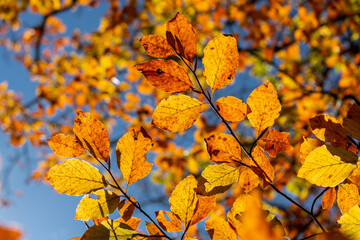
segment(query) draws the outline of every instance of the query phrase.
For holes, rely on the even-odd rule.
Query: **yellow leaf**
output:
[[[353,137],[360,140],[360,106],[354,103],[350,108],[347,114],[347,116],[348,117],[344,118],[343,123],[345,130]]]
[[[181,221],[187,226],[188,222],[191,221],[196,209],[198,203],[198,199],[196,195],[195,190],[197,187],[197,182],[193,175],[190,175],[184,179],[176,186],[169,199],[170,208],[173,213],[178,216]]]
[[[340,184],[339,187],[337,194],[337,205],[338,205],[341,212],[343,214],[347,213],[353,206],[360,204],[360,197],[358,187],[354,184]]]
[[[304,136],[304,142],[301,144],[300,149],[300,159],[302,164],[303,164],[306,158],[310,152],[320,146],[324,145],[324,142],[321,141],[317,139],[305,138]]]
[[[93,193],[99,197],[96,200],[87,195],[83,197],[78,206],[76,210],[76,214],[75,219],[86,221],[91,220],[89,219],[103,218],[112,213],[116,210],[120,197],[114,193],[106,190],[99,190]]]
[[[248,98],[247,103],[251,110],[251,112],[247,116],[251,124],[256,130],[256,136],[260,135],[266,128],[271,127],[274,123],[275,119],[277,119],[281,110],[281,105],[277,97],[277,93],[271,82],[267,82],[259,87],[252,91]]]
[[[150,172],[153,164],[147,161],[145,155],[153,146],[153,141],[142,127],[140,131],[136,131],[133,129],[120,138],[116,146],[117,162],[123,176],[129,185],[147,176]]]
[[[185,69],[173,60],[168,60],[166,61],[158,59],[154,59],[134,66],[138,71],[142,72],[145,77],[149,83],[161,91],[172,93],[184,92],[193,88],[193,85]]]
[[[360,209],[358,205],[356,205],[351,208],[347,213],[343,214],[338,222],[341,226],[340,231],[345,235],[349,237],[354,240],[359,240],[360,238]]]
[[[193,58],[196,52],[196,34],[188,20],[181,13],[177,13],[177,15],[167,23],[166,28],[167,29],[166,34],[167,41],[176,51],[178,53],[184,57],[191,62],[193,62]]]
[[[140,41],[141,44],[145,50],[147,54],[154,57],[163,58],[173,55],[174,55],[174,53],[171,46],[167,43],[166,39],[160,36],[156,35],[148,35],[141,38]]]
[[[191,223],[191,225],[194,225],[199,222],[203,219],[207,217],[207,216],[210,212],[215,206],[216,202],[216,196],[212,196],[208,197],[202,196],[204,197],[198,197],[199,201],[194,215],[192,218]]]
[[[101,122],[96,119],[89,113],[78,111],[76,118],[75,116],[74,128],[73,130],[76,136],[80,140],[80,144],[91,153],[94,157],[102,160],[107,161],[108,157],[109,157],[110,145],[108,132],[106,131],[104,126]]]
[[[206,169],[202,172],[201,176],[206,179],[207,182],[205,184],[205,190],[207,193],[211,191],[216,187],[223,187],[231,185],[236,182],[238,181],[239,175],[239,168],[234,167],[224,164],[220,164],[218,165],[211,165],[205,168]]]
[[[247,168],[241,173],[239,183],[242,188],[243,188],[245,193],[248,193],[258,186],[260,182],[259,179],[259,178],[251,169]]]
[[[298,173],[298,177],[305,178],[310,182],[319,186],[328,187],[333,187],[337,185],[346,179],[357,166],[358,157],[354,154],[342,148],[338,148],[333,146],[328,146],[324,145],[315,149],[309,153],[304,162]]]
[[[250,108],[241,100],[235,97],[229,96],[225,97],[223,97],[217,100],[216,103],[217,108],[219,112],[223,117],[226,121],[236,122],[241,121],[245,118],[247,114],[251,112]]]
[[[108,184],[104,177],[99,171],[98,169],[92,166],[88,163],[84,161],[75,159],[70,159],[63,162],[52,167],[45,175],[46,180],[53,185],[54,189],[61,193],[78,196],[84,194],[88,194],[102,188],[106,187]]]
[[[210,156],[210,160],[212,161],[221,163],[222,162],[228,163],[239,162],[241,161],[241,149],[239,144],[233,136],[228,134],[221,133],[217,133],[205,139],[206,144],[207,146],[207,150]]]
[[[331,209],[336,198],[336,192],[335,188],[331,188],[323,195],[322,200],[322,210],[328,211],[327,210]]]
[[[274,129],[270,129],[268,134],[266,138],[262,140],[265,144],[265,149],[271,157],[276,157],[276,155],[280,152],[289,150],[293,149],[290,143],[290,133],[284,132],[279,132],[278,130]]]
[[[162,228],[166,231],[169,232],[177,232],[182,230],[182,224],[179,218],[176,217],[172,212],[166,211],[165,212],[161,210],[156,212],[155,212],[157,220]],[[165,213],[167,215],[170,220],[170,221],[165,217]]]
[[[238,67],[239,61],[239,54],[237,48],[237,44],[236,40],[233,36],[229,35],[224,35],[222,34],[211,40],[207,45],[204,50],[203,64],[204,66],[204,74],[207,83],[210,87],[213,92],[218,89],[220,89],[232,82]]]
[[[226,239],[231,240],[237,240],[237,237],[235,232],[225,220],[219,217],[213,217],[205,222],[205,228],[209,235],[212,240],[222,240]]]
[[[69,157],[76,157],[81,155],[86,154],[86,152],[75,138],[69,135],[59,134],[56,135],[48,139],[48,143],[51,149],[59,156],[71,158]]]
[[[251,162],[252,168],[256,174],[264,180],[264,187],[266,186],[266,182],[273,182],[275,175],[275,171],[264,151],[261,147],[257,146],[253,149],[251,156],[252,154],[253,159],[255,160],[262,170],[262,171],[256,166],[254,162]],[[262,172],[264,170],[265,174]]]
[[[107,221],[103,221],[100,225],[95,225],[87,229],[87,230],[84,234],[81,239],[84,240],[123,240],[132,239],[133,235],[137,233],[137,232],[132,229],[127,225],[123,223],[117,221],[111,220],[105,220]]]
[[[199,116],[203,110],[203,103],[195,99],[185,95],[175,95],[161,101],[156,108],[153,114],[153,124],[162,129],[167,130],[171,132],[182,132],[186,129],[190,128]]]

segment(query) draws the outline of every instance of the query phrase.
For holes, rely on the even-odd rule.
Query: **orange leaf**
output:
[[[69,157],[76,157],[81,155],[86,154],[86,152],[75,138],[69,135],[59,134],[56,135],[48,139],[48,143],[51,149],[59,156],[71,158]]]
[[[167,211],[163,212],[165,211],[160,210],[160,211],[155,212],[157,220],[162,228],[166,231],[169,232],[177,232],[182,230],[182,224],[180,220],[171,212]],[[165,214],[169,217],[170,221],[166,219]]]
[[[8,227],[0,226],[0,235],[2,240],[16,240],[20,239],[22,235],[20,231],[19,230],[12,227]]]
[[[126,199],[123,199],[118,205],[118,210],[120,214],[122,219],[124,219],[124,221],[128,221],[131,218],[133,214],[135,209],[135,205],[131,203],[131,202]],[[136,203],[136,200],[132,197],[130,197],[132,201]]]
[[[343,214],[347,213],[353,206],[360,204],[360,198],[359,191],[358,187],[354,184],[340,184],[339,187],[337,195],[337,204],[339,207],[342,213]]]
[[[140,41],[141,44],[145,50],[147,54],[154,57],[163,58],[173,55],[174,55],[174,53],[171,46],[167,43],[166,39],[160,36],[156,35],[148,35],[141,38]]]
[[[323,195],[322,200],[322,209],[326,211],[330,209],[331,209],[336,198],[336,192],[335,188],[331,188]]]
[[[232,240],[236,240],[237,238],[236,234],[232,228],[230,226],[228,222],[227,222],[223,219],[217,216],[210,219],[205,222],[205,228],[209,235],[212,240],[221,240],[225,239]]]
[[[247,114],[251,112],[250,108],[248,108],[247,104],[246,104],[236,97],[229,96],[227,97],[223,97],[217,100],[216,103],[217,108],[219,112],[224,118],[226,121],[237,122],[243,120],[246,116]]]
[[[232,82],[238,67],[239,59],[239,54],[237,48],[237,44],[236,40],[233,36],[229,35],[219,35],[219,36],[211,40],[207,45],[204,50],[203,64],[204,66],[204,74],[207,83],[210,87],[213,92],[218,89],[220,89]]]
[[[143,74],[149,83],[161,91],[172,93],[183,92],[192,89],[193,85],[185,69],[174,61],[170,60],[166,61],[159,59],[155,59],[144,63],[136,65],[135,66],[136,69],[143,73]]]
[[[73,130],[76,136],[83,148],[87,149],[94,157],[102,160],[107,161],[109,156],[110,146],[109,136],[107,131],[106,131],[104,126],[101,122],[96,119],[89,113],[78,111],[76,118],[75,116],[74,128]]]
[[[136,131],[133,129],[120,138],[117,144],[116,150],[117,158],[117,162],[120,169],[125,179],[129,185],[147,176],[150,172],[153,164],[147,161],[145,155],[153,146],[153,142],[150,136],[146,132],[142,127],[140,131]]]
[[[182,132],[186,129],[190,128],[202,112],[204,108],[203,103],[196,99],[185,95],[175,95],[161,101],[156,108],[153,114],[153,124],[162,129],[167,130],[173,132]]]
[[[167,23],[166,27],[167,31],[166,33],[167,41],[176,51],[178,53],[184,57],[191,62],[193,62],[193,58],[196,52],[196,34],[188,20],[180,13],[177,13],[177,15]]]
[[[141,219],[134,217],[129,218],[131,219],[125,220],[124,220],[122,216],[120,219],[119,217],[116,221],[121,223],[125,223],[126,224],[134,230],[137,230],[141,221],[142,221]]]
[[[265,174],[256,166],[254,162],[251,163],[251,165],[255,167],[252,168],[256,174],[264,180],[264,187],[267,186],[267,182],[269,182],[269,179],[267,178],[270,178],[270,183],[274,180],[275,172],[273,167],[270,162],[270,161],[265,154],[263,149],[261,147],[257,146],[253,149],[252,154],[252,156],[255,161],[257,162],[260,167],[265,173]]]
[[[267,151],[268,152],[270,156],[275,157],[278,153],[279,152],[288,150],[292,149],[292,147],[290,143],[290,133],[282,132],[277,131],[279,130],[274,129],[270,129],[269,133],[266,138],[262,140],[265,144],[265,151]]]
[[[248,193],[258,186],[260,182],[259,179],[258,175],[255,174],[251,169],[247,168],[241,173],[239,183],[242,188],[243,188],[245,193]]]
[[[266,128],[271,127],[274,123],[275,119],[277,119],[280,114],[279,113],[281,109],[281,105],[277,97],[277,93],[275,89],[271,83],[267,82],[254,90],[252,92],[248,98],[247,103],[250,108],[252,112],[247,115],[248,118],[251,124],[256,130],[257,136],[263,132]]]
[[[191,225],[194,225],[199,222],[203,219],[207,217],[207,216],[215,206],[216,202],[216,196],[205,197],[205,196],[203,197],[198,197],[199,201],[194,215],[193,216],[191,221]]]
[[[327,115],[320,115],[310,119],[310,124],[314,134],[316,135],[316,137],[324,141],[330,142],[333,145],[339,147],[346,147],[348,140],[346,131],[336,119]]]
[[[146,228],[148,232],[148,233],[150,236],[153,235],[163,235],[159,229],[158,229],[154,223],[146,222]],[[165,239],[163,236],[162,238],[156,237],[150,237],[145,239],[150,240],[165,240]]]
[[[241,161],[241,149],[239,144],[235,139],[234,137],[228,134],[221,133],[217,133],[205,139],[205,141],[207,145],[207,150],[210,156],[210,160],[216,162],[221,162],[230,163],[237,162]]]
[[[197,187],[197,181],[193,175],[190,175],[184,179],[176,186],[169,199],[170,207],[172,212],[179,217],[179,219],[183,222],[186,227],[190,220],[191,221],[196,209],[198,203],[198,199],[196,195],[195,190]]]
[[[353,104],[350,108],[347,114],[347,116],[343,121],[343,125],[346,131],[353,137],[360,140],[360,106],[356,105],[358,104]]]

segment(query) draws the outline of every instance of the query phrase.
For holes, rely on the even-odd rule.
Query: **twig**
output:
[[[331,188],[329,187],[328,187],[324,189],[313,201],[311,208],[311,213],[313,216],[314,212],[313,214],[313,209],[317,200],[327,191]]]

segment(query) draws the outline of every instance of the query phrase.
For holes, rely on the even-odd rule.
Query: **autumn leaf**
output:
[[[213,92],[218,89],[220,89],[232,82],[238,67],[239,60],[239,56],[236,39],[230,35],[224,35],[222,34],[211,40],[207,45],[204,50],[203,64],[204,66],[204,74],[207,83],[210,87]]]
[[[170,208],[173,213],[179,217],[179,218],[184,224],[186,226],[192,218],[195,212],[198,203],[198,199],[196,195],[195,190],[197,187],[197,181],[193,175],[190,175],[178,183],[174,190],[171,194],[170,199],[169,197]]]
[[[346,179],[357,166],[358,157],[353,153],[342,148],[338,148],[333,146],[328,146],[324,145],[315,149],[309,153],[305,160],[298,173],[298,177],[307,179],[310,183],[325,187],[333,187],[337,185]]]
[[[191,221],[191,225],[194,225],[201,221],[202,219],[206,218],[208,214],[212,211],[215,206],[216,202],[216,195],[208,197],[204,196],[198,197],[199,202],[196,208],[195,214],[193,216]]]
[[[343,214],[347,213],[353,206],[358,205],[360,204],[360,198],[359,191],[358,187],[354,184],[340,184],[339,187],[337,194],[337,205],[338,205],[341,212]]]
[[[84,161],[75,159],[69,159],[52,167],[45,175],[45,179],[60,193],[63,193],[76,196],[84,194],[88,194],[102,188],[106,187],[108,184],[103,175],[99,171],[98,169],[92,166],[88,163]]]
[[[236,234],[234,231],[227,222],[223,219],[217,216],[212,218],[211,218],[205,222],[205,228],[209,235],[212,240],[222,240],[226,239],[231,240],[236,240],[237,238]]]
[[[225,187],[231,185],[236,182],[238,181],[239,175],[239,168],[234,167],[224,164],[221,164],[217,165],[210,165],[205,168],[201,175],[206,181],[205,186],[205,190],[207,193],[211,191],[216,187]]]
[[[117,159],[117,163],[121,171],[123,176],[129,185],[147,176],[150,172],[153,164],[147,161],[145,155],[153,146],[153,141],[142,127],[140,131],[136,131],[133,129],[120,138],[117,144],[116,149]]]
[[[48,143],[51,149],[59,156],[71,158],[69,157],[76,157],[87,153],[75,138],[69,135],[59,134],[56,135],[48,139]]]
[[[324,141],[326,141],[338,147],[346,147],[346,143],[348,142],[347,133],[346,131],[336,119],[327,115],[320,115],[310,119],[310,124],[314,134],[318,138]]]
[[[280,152],[289,150],[293,149],[290,143],[290,133],[284,132],[279,132],[279,131],[275,129],[271,129],[270,128],[269,133],[265,139],[262,139],[262,142],[266,143],[264,148],[266,152],[267,151],[271,157],[276,157],[276,155]]]
[[[241,121],[245,118],[247,114],[251,112],[250,108],[241,100],[235,97],[229,96],[225,97],[223,97],[217,100],[216,103],[217,108],[219,112],[226,121],[235,122]]]
[[[256,134],[257,136],[261,133],[267,128],[272,126],[275,120],[279,117],[281,109],[281,105],[278,99],[276,91],[271,82],[267,82],[253,90],[247,99],[247,103],[251,110],[251,112],[247,116],[251,124],[256,130]]]
[[[207,138],[205,138],[205,141],[207,146],[207,150],[210,156],[210,160],[216,162],[220,163],[223,162],[227,163],[240,162],[241,160],[241,149],[239,144],[233,136],[228,134],[221,133],[217,133]]]
[[[184,57],[191,62],[193,62],[193,58],[196,52],[196,34],[188,20],[181,13],[177,13],[175,17],[169,21],[166,26],[166,35],[167,41],[176,51],[178,53]]]
[[[75,119],[73,132],[79,140],[82,147],[86,149],[96,158],[106,161],[108,160],[110,148],[110,144],[108,132],[106,131],[104,126],[101,122],[96,119],[89,113],[78,111]]]
[[[334,202],[336,198],[336,192],[335,188],[331,188],[323,195],[322,200],[322,210],[326,210],[324,211],[330,210],[333,205]]]
[[[118,222],[123,223],[124,223],[130,227],[131,229],[136,230],[137,230],[142,220],[138,218],[134,217],[129,218],[131,219],[126,220],[122,217],[115,220]]]
[[[76,210],[76,214],[75,219],[86,221],[97,218],[102,218],[107,216],[115,211],[118,205],[120,197],[116,194],[112,192],[105,190],[99,190],[93,193],[93,194],[98,196],[97,200],[92,198],[88,195],[84,196],[78,205]]]
[[[137,232],[132,229],[127,225],[113,220],[105,220],[107,221],[103,221],[100,225],[95,225],[87,229],[81,239],[84,240],[124,240],[131,239]]]
[[[324,142],[317,139],[307,138],[303,137],[304,141],[305,142],[301,143],[300,150],[300,159],[302,164],[303,164],[305,160],[309,153],[318,147],[324,145]]]
[[[265,182],[273,182],[275,175],[275,171],[264,151],[261,147],[257,146],[253,149],[253,150],[251,155],[256,162],[259,166],[259,167],[252,161],[251,165],[253,166],[252,168],[256,174],[264,180],[264,185],[266,186]]]
[[[188,96],[182,95],[175,95],[161,101],[156,108],[153,114],[153,124],[162,129],[167,130],[171,132],[182,132],[187,129],[191,127],[198,117],[204,108],[203,103],[196,99]]]
[[[182,224],[179,218],[176,217],[173,213],[168,211],[164,211],[160,210],[160,211],[155,212],[157,220],[160,225],[165,231],[170,232],[177,232],[182,230]],[[169,220],[165,217],[165,213],[167,215],[170,220]]]
[[[173,60],[168,60],[166,61],[158,59],[154,59],[134,66],[135,68],[143,74],[149,83],[161,91],[172,93],[182,92],[193,89],[193,85],[185,69]]]
[[[247,168],[241,173],[239,181],[239,185],[243,188],[245,193],[248,193],[258,186],[260,182],[259,179],[258,175],[255,174],[251,169]]]
[[[121,216],[124,221],[128,221],[132,216],[135,210],[135,205],[131,202],[137,203],[136,202],[136,201],[131,195],[130,198],[132,201],[132,202],[128,200],[129,199],[124,199],[119,203],[117,207],[118,207],[119,212]]]
[[[360,140],[360,106],[356,105],[358,104],[352,104],[347,114],[347,116],[343,121],[343,125],[347,133],[348,133],[353,137]]]
[[[22,233],[17,229],[13,227],[9,227],[1,226],[0,224],[0,235],[2,240],[17,240],[21,239],[22,235]]]
[[[358,205],[354,205],[347,213],[343,214],[338,222],[341,226],[340,231],[345,235],[349,237],[354,240],[356,240],[360,239],[360,209]]]
[[[164,58],[169,56],[174,55],[174,53],[171,46],[167,43],[166,39],[160,36],[156,35],[148,35],[141,38],[140,41],[141,44],[148,55],[159,58]]]
[[[148,231],[149,235],[162,235],[161,231],[158,229],[154,223],[146,222],[146,230]],[[150,237],[146,239],[149,240],[165,240],[165,237],[160,238],[158,237]]]

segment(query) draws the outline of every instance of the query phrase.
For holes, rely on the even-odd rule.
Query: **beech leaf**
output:
[[[347,213],[353,206],[358,205],[360,204],[360,198],[359,191],[358,187],[354,184],[340,184],[339,187],[337,194],[337,205],[338,205],[341,212],[343,214]]]
[[[322,209],[326,211],[330,209],[331,209],[336,198],[336,192],[335,188],[331,188],[323,195],[322,200]]]
[[[338,222],[341,226],[340,231],[352,239],[356,240],[360,239],[360,208],[357,204],[350,209],[347,213],[343,214]]]
[[[233,136],[228,134],[221,133],[217,133],[205,139],[206,144],[207,146],[207,150],[210,156],[210,160],[212,161],[221,163],[222,162],[228,163],[239,162],[241,161],[241,149],[239,144]]]
[[[222,187],[231,185],[236,182],[238,181],[239,175],[239,168],[234,167],[224,164],[221,164],[217,165],[208,165],[202,173],[201,176],[206,179],[205,187],[205,191],[208,193],[216,187]]]
[[[245,118],[247,114],[251,112],[250,108],[241,100],[235,97],[229,96],[225,97],[223,97],[217,100],[216,103],[217,108],[219,112],[223,117],[226,121],[235,122],[241,121]]]
[[[83,235],[81,239],[84,240],[125,240],[132,239],[133,235],[137,233],[137,232],[132,229],[132,228],[125,224],[117,221],[111,220],[105,220],[107,221],[103,221],[100,225],[95,225],[87,229],[85,233]]]
[[[276,157],[279,152],[290,150],[292,149],[292,147],[290,143],[290,133],[284,132],[279,132],[278,130],[274,129],[270,129],[268,134],[266,138],[261,141],[265,142],[265,146],[264,148],[268,153],[271,157]]]
[[[218,216],[211,218],[205,222],[205,228],[209,235],[212,240],[222,240],[226,239],[231,240],[237,240],[237,237],[235,231],[230,227],[229,223],[225,221],[225,220]]]
[[[50,147],[55,153],[56,155],[69,158],[74,157],[76,157],[87,153],[75,138],[69,135],[59,134],[56,135],[48,139],[48,143]]]
[[[147,54],[154,57],[163,58],[173,55],[174,55],[172,48],[168,43],[165,38],[162,37],[157,35],[149,35],[142,37],[140,40],[140,42]]]
[[[168,211],[164,211],[160,210],[160,211],[155,212],[157,220],[162,228],[166,231],[169,232],[177,232],[182,230],[182,224],[179,218],[176,217],[173,213]],[[170,220],[170,221],[165,217],[165,213],[167,215]]]

